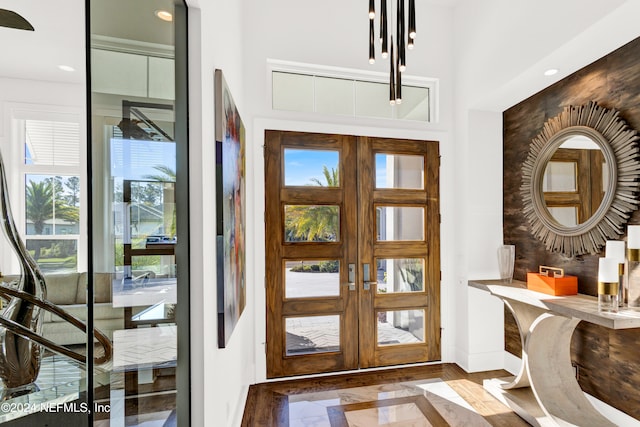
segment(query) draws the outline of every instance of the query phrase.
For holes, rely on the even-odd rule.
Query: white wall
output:
[[[451,293],[454,284],[453,241],[455,224],[452,220],[454,210],[453,201],[454,187],[452,109],[452,10],[446,7],[424,6],[417,10],[418,32],[415,49],[408,54],[406,74],[440,79],[439,122],[434,124],[412,123],[384,120],[357,119],[323,115],[278,111],[272,111],[270,107],[270,78],[266,60],[271,59],[366,71],[388,72],[387,61],[378,60],[374,66],[368,65],[368,22],[366,11],[359,2],[349,2],[330,0],[310,6],[306,3],[295,0],[246,0],[244,12],[244,62],[245,100],[250,119],[253,123],[252,146],[253,158],[247,168],[253,175],[253,191],[254,233],[255,240],[248,244],[255,248],[255,291],[256,381],[264,381],[266,377],[266,362],[264,348],[266,336],[265,326],[264,255],[264,187],[265,183],[262,148],[265,129],[295,130],[313,132],[338,133],[440,141],[441,166],[442,258],[442,292],[443,360],[453,361],[454,302]]]
[[[455,243],[456,285],[455,296],[458,304],[455,346],[456,362],[469,371],[493,369],[503,363],[502,310],[496,299],[466,287],[469,279],[495,278],[498,274],[495,250],[502,241],[502,111],[514,105],[640,35],[640,30],[635,21],[640,11],[640,2],[619,0],[608,2],[589,0],[514,2],[507,0],[461,0],[455,12],[455,77],[454,120],[456,132],[455,151],[456,175],[456,222],[459,226]],[[543,77],[543,71],[552,67],[561,69],[553,78]]]
[[[467,279],[497,276],[496,248],[502,241],[502,111],[638,35],[631,18],[638,15],[638,2],[618,0],[512,2],[508,0],[460,0],[456,9],[424,4],[418,10],[418,37],[415,50],[409,54],[407,74],[440,79],[440,123],[430,125],[280,112],[270,110],[267,58],[345,68],[387,72],[386,60],[371,66],[367,64],[368,23],[361,3],[333,0],[312,5],[294,0],[190,1],[190,104],[192,216],[192,318],[193,396],[203,396],[192,400],[194,425],[215,422],[220,425],[238,424],[248,384],[265,379],[264,214],[264,175],[262,149],[265,128],[440,140],[441,162],[443,361],[455,361],[470,371],[502,367],[502,312],[500,304],[490,296],[468,290]],[[247,128],[247,247],[254,250],[247,254],[248,300],[246,308],[228,349],[218,350],[216,341],[215,292],[214,201],[213,68],[222,68]],[[554,80],[542,78],[540,72],[553,65],[562,69]]]
[[[243,26],[241,2],[217,0],[189,3],[189,50],[190,166],[191,288],[192,426],[228,426],[239,425],[249,384],[253,382],[254,340],[254,281],[247,280],[247,304],[227,347],[218,349],[217,337],[215,219],[214,72],[216,68],[222,69],[249,134],[251,130],[251,124],[247,117],[244,97],[242,48]],[[247,245],[247,278],[253,278],[253,260],[251,240]],[[251,218],[251,206],[247,206],[247,220]],[[247,234],[253,233],[249,223]]]

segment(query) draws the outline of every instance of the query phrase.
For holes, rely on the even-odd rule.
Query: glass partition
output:
[[[153,2],[120,2],[114,8],[112,0],[92,0],[90,28],[92,140],[90,145],[92,164],[92,248],[93,320],[95,327],[108,330],[112,339],[113,355],[110,363],[95,367],[92,386],[94,402],[109,406],[109,411],[94,412],[94,426],[177,425],[177,420],[188,420],[188,392],[178,395],[181,372],[188,372],[188,360],[178,359],[178,340],[181,335],[188,336],[188,322],[180,323],[178,312],[189,309],[181,303],[188,292],[188,264],[183,264],[188,248],[187,227],[179,225],[188,215],[186,168],[182,167],[187,151],[185,102],[186,92],[175,88],[185,87],[183,71],[186,59],[182,42],[186,29],[185,6],[180,2],[161,0]],[[168,12],[172,18],[168,21],[157,18],[159,9]]]

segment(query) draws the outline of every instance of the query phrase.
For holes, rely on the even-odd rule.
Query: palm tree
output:
[[[26,218],[33,223],[35,230],[35,234],[40,235],[43,233],[45,222],[53,217],[53,189],[51,185],[45,182],[37,182],[30,180],[26,188]]]
[[[73,222],[79,222],[79,208],[76,206],[69,206],[62,200],[56,197],[54,202],[54,187],[51,181],[36,182],[30,179],[26,189],[26,219],[33,223],[35,234],[39,235],[43,234],[45,224],[47,220],[54,218],[54,207],[55,209],[55,217]],[[39,260],[41,245],[35,242],[34,260]]]
[[[142,178],[155,181],[164,182],[176,182],[176,172],[168,166],[162,165],[157,165],[152,168],[161,173],[160,175],[146,175]]]
[[[338,187],[339,183],[338,170],[333,168],[329,172],[329,170],[325,164],[323,167],[323,175],[325,178],[328,187]],[[318,186],[325,186],[318,178],[311,178],[310,181]]]
[[[144,175],[143,178],[146,179],[161,182],[176,182],[176,172],[168,166],[162,165],[157,165],[152,168],[156,170],[161,174],[151,175]],[[168,225],[169,234],[172,236],[176,236],[176,213],[175,208],[171,214],[171,219]]]
[[[309,241],[335,241],[339,235],[339,212],[337,206],[325,205],[294,205],[292,206],[287,206],[285,214],[285,233],[287,240],[292,241],[300,240]],[[338,170],[334,169],[329,170],[327,166],[323,166],[323,175],[326,181],[326,187],[337,187],[339,183]],[[324,187],[325,184],[317,178],[313,178],[309,181],[318,186]]]

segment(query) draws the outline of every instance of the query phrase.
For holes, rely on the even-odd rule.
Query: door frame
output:
[[[252,195],[247,213],[249,222],[247,232],[255,236],[253,253],[248,253],[248,275],[254,279],[249,285],[248,291],[251,296],[247,303],[252,305],[251,327],[254,331],[253,347],[254,375],[250,378],[257,383],[275,381],[280,379],[271,380],[266,378],[266,329],[265,325],[266,311],[265,267],[264,202],[264,143],[266,130],[291,130],[303,132],[325,132],[329,130],[345,134],[406,139],[431,140],[440,140],[440,151],[441,159],[452,159],[454,155],[451,132],[437,125],[397,123],[389,121],[387,126],[383,128],[370,121],[357,125],[352,122],[339,123],[320,120],[313,121],[307,116],[294,119],[284,113],[273,117],[258,117],[253,120],[252,127],[248,129],[247,139],[254,142],[247,146],[247,164],[254,166],[247,169],[248,194]],[[453,304],[457,297],[452,263],[446,260],[455,259],[454,242],[455,222],[444,220],[440,226],[442,280],[441,281],[441,339],[442,363],[456,362],[455,344],[456,340],[456,311],[460,305]],[[453,207],[455,196],[453,189],[453,181],[454,177],[450,162],[441,161],[440,201],[442,218],[453,218]],[[342,373],[371,371],[365,368],[355,371],[345,371]],[[253,262],[249,261],[252,255]]]
[[[267,290],[263,307],[266,313],[265,335],[271,334],[270,342],[265,341],[268,376],[272,378],[296,375],[316,375],[320,373],[441,360],[440,233],[439,175],[440,165],[439,142],[420,139],[411,140],[391,138],[357,137],[342,134],[264,130],[265,178],[268,167],[269,177],[262,183],[270,189],[270,197],[265,193],[265,287],[274,286],[271,291]],[[336,301],[288,300],[285,296],[283,265],[267,264],[266,253],[274,253],[281,262],[298,257],[291,250],[295,248],[303,259],[311,256],[308,245],[317,245],[311,242],[291,245],[284,241],[283,221],[284,217],[283,204],[337,204],[341,206],[340,218],[343,241],[318,245],[318,259],[326,257],[325,252],[341,259],[340,284],[340,298]],[[284,346],[286,331],[284,319],[296,315],[298,311],[307,315],[320,315],[328,307],[341,312],[341,351],[337,354],[323,353],[305,355],[305,360],[285,355]],[[287,145],[297,148],[338,150],[341,154],[339,166],[340,186],[334,190],[325,188],[319,191],[311,187],[302,191],[297,187],[284,187],[284,150]],[[396,294],[378,294],[373,286],[372,293],[360,288],[359,283],[363,277],[363,262],[376,266],[374,255],[386,257],[424,257],[424,285],[422,291]],[[375,208],[379,203],[400,206],[419,206],[424,208],[424,241],[377,242],[375,238]],[[415,309],[424,308],[424,345],[402,344],[391,346],[378,345],[375,319],[379,309]],[[375,152],[423,156],[423,189],[411,190],[379,189],[375,187]],[[357,264],[357,289],[346,288],[346,265]],[[364,243],[358,235],[363,225],[375,243]],[[327,245],[345,247],[344,252],[326,251]],[[351,230],[343,227],[357,217],[358,226]],[[347,337],[348,327],[353,331],[353,325],[358,332],[355,337]],[[356,176],[355,171],[365,176],[366,183]],[[265,181],[268,179],[277,184],[276,190]],[[342,198],[327,196],[333,193],[343,193]],[[351,204],[345,202],[353,198],[359,202]],[[304,141],[300,145],[296,139],[304,136]],[[267,230],[267,215],[272,223]],[[328,362],[317,364],[324,357]]]

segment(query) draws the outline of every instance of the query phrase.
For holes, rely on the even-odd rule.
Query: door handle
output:
[[[370,266],[368,263],[364,263],[366,264],[363,264],[363,275],[364,279],[363,284],[363,289],[368,291],[369,290],[370,290],[371,285],[377,285],[377,282],[373,281],[370,280],[370,276],[371,272],[370,270]]]
[[[355,291],[356,289],[355,276],[356,265],[354,264],[348,264],[348,283],[349,291]]]

